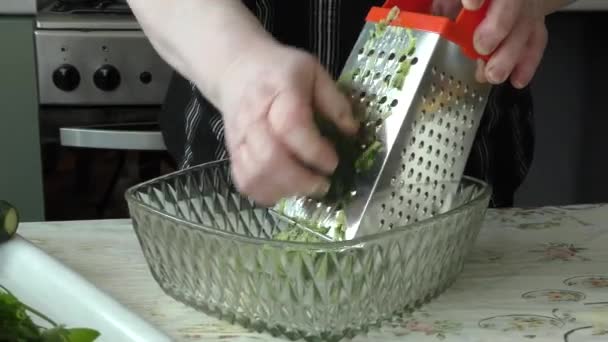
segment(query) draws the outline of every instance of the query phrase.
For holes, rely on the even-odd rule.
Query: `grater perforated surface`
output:
[[[357,116],[366,118],[366,127],[375,131],[376,138],[382,147],[372,168],[364,174],[359,175],[349,203],[344,210],[346,221],[345,239],[383,231],[428,218],[445,211],[461,179],[487,100],[490,87],[474,80],[476,62],[465,57],[458,46],[437,34],[388,25],[381,37],[370,39],[378,25],[368,22],[345,65],[340,82],[350,96]],[[309,199],[298,199],[286,205],[285,214],[290,217],[311,218],[333,228],[338,227],[336,210]],[[331,229],[328,235],[333,236]]]

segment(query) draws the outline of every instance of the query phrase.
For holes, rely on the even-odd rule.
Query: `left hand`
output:
[[[542,59],[548,40],[548,35],[545,22],[544,0],[494,0],[489,9],[487,16],[477,29],[474,36],[474,44],[477,51],[483,55],[493,54],[486,64],[480,61],[476,75],[477,81],[501,84],[509,80],[514,87],[520,89],[528,85],[532,79]],[[482,4],[484,0],[434,0],[433,7],[434,14],[455,18],[462,7],[472,10],[478,9]]]

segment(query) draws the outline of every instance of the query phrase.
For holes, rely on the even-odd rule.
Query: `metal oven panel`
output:
[[[172,70],[159,56],[141,30],[91,30],[37,30],[35,34],[36,44],[40,104],[45,105],[96,105],[159,105],[163,102],[171,76]]]

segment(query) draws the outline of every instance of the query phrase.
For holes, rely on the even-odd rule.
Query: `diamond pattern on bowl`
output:
[[[451,285],[463,268],[464,259],[477,237],[489,199],[490,192],[486,184],[469,178],[462,180],[455,206],[449,212],[415,224],[359,239],[337,243],[309,244],[270,241],[272,234],[287,228],[287,224],[273,216],[267,209],[257,207],[250,201],[240,196],[230,181],[229,161],[222,161],[202,165],[168,175],[134,187],[126,193],[135,231],[154,278],[168,295],[198,310],[253,329],[294,339],[319,340],[337,340],[365,332],[396,314],[412,309],[432,299]]]

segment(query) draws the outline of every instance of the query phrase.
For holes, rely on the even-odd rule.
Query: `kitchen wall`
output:
[[[606,152],[608,148],[608,113],[605,101],[608,100],[608,66],[605,62],[608,58],[608,47],[605,43],[606,37],[602,32],[608,19],[608,12],[592,11],[590,12],[564,12],[555,14],[548,18],[547,23],[550,34],[550,40],[543,62],[533,83],[535,95],[537,142],[534,162],[529,176],[517,195],[517,205],[525,206],[601,202],[608,202],[608,156]]]

